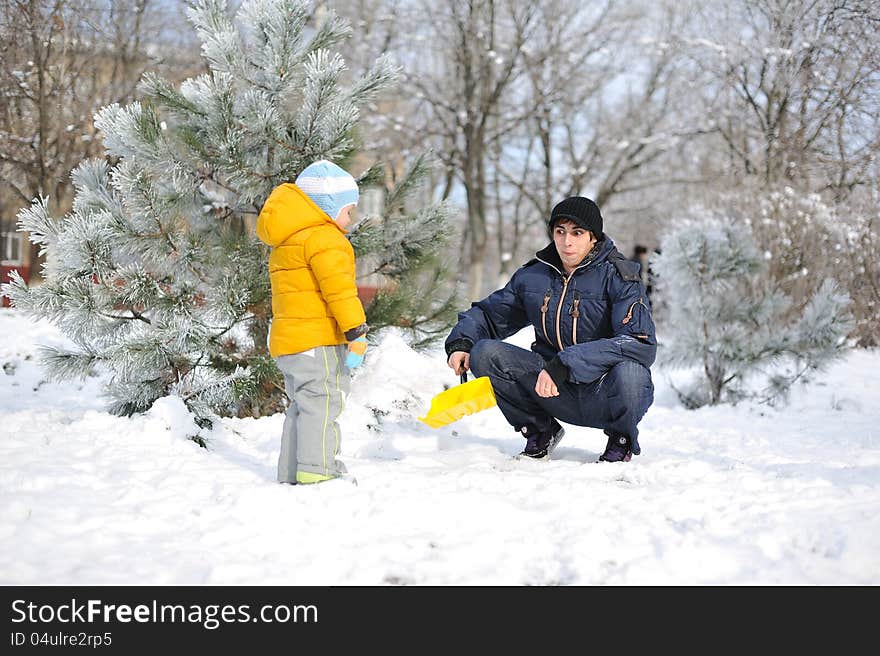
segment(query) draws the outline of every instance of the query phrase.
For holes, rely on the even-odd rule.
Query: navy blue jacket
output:
[[[570,275],[565,275],[561,261],[553,243],[537,253],[535,258],[518,269],[504,288],[496,291],[458,315],[459,320],[446,340],[446,352],[467,351],[480,339],[505,339],[530,324],[535,328],[535,340],[531,348],[548,362],[546,368],[555,382],[592,383],[619,362],[631,360],[650,368],[656,356],[656,336],[648,298],[639,275],[640,265],[624,258],[607,236]]]

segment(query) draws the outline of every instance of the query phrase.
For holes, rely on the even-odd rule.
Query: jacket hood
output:
[[[553,241],[549,245],[536,253],[536,258],[556,268],[560,273],[564,272],[563,264]],[[606,235],[604,240],[597,242],[599,248],[597,253],[590,263],[596,263],[605,260],[616,248],[612,240]]]
[[[273,190],[260,212],[257,228],[258,237],[269,246],[276,247],[284,243],[294,234],[307,228],[330,224],[345,234],[346,232],[317,205],[294,183],[284,183]]]

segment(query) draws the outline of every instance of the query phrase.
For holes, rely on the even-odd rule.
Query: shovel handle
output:
[[[460,375],[460,382],[462,383],[466,383],[467,381],[467,371],[463,371]]]

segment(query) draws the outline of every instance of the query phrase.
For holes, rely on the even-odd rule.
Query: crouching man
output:
[[[656,336],[648,298],[640,277],[638,264],[624,258],[603,231],[603,221],[598,205],[585,197],[568,197],[553,207],[548,226],[553,242],[515,272],[507,285],[459,314],[459,320],[445,342],[448,364],[458,375],[469,370],[476,376],[489,376],[499,408],[514,429],[521,432],[527,443],[519,457],[547,460],[565,432],[559,422],[603,429],[608,441],[599,460],[609,462],[628,461],[640,452],[637,426],[654,399],[650,368],[656,356]],[[530,324],[535,328],[535,339],[529,351],[501,341]]]

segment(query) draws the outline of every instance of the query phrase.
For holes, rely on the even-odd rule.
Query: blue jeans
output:
[[[517,431],[531,433],[549,431],[554,418],[569,424],[602,429],[608,434],[623,434],[630,438],[634,455],[640,453],[637,425],[653,402],[653,386],[649,369],[633,361],[619,362],[596,381],[588,384],[564,383],[558,386],[559,396],[545,398],[538,396],[534,390],[538,375],[546,362],[541,355],[498,340],[480,340],[471,348],[469,366],[474,376],[489,376],[499,408],[507,420]]]

